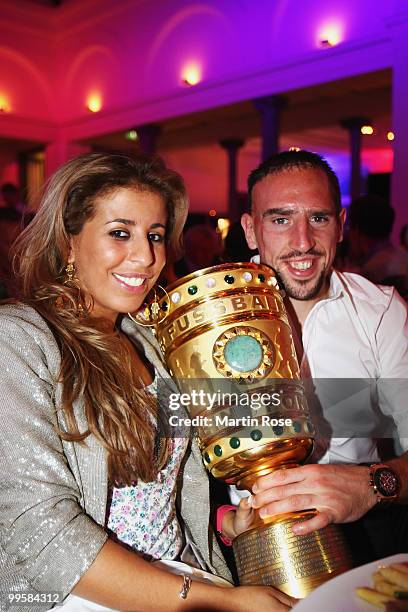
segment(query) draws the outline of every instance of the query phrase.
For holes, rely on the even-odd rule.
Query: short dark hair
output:
[[[249,204],[252,209],[252,193],[254,186],[268,175],[275,174],[295,168],[300,169],[307,169],[311,168],[320,170],[327,176],[330,194],[335,208],[336,214],[339,215],[341,210],[341,198],[339,182],[336,174],[324,158],[315,153],[304,150],[298,151],[286,151],[273,155],[263,162],[255,169],[251,172],[248,178],[248,192]]]
[[[18,193],[19,191],[18,187],[15,184],[11,183],[4,183],[1,187],[1,191],[3,194],[6,193]]]
[[[363,196],[352,201],[349,208],[349,226],[356,229],[362,234],[372,239],[381,240],[388,238],[390,235],[393,227],[395,216],[395,211],[386,200],[379,196],[373,195]]]

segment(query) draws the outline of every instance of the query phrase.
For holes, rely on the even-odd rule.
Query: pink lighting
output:
[[[201,81],[201,70],[198,64],[189,64],[184,67],[182,71],[182,81],[185,85],[189,86],[193,86],[197,84]]]
[[[93,113],[96,113],[100,111],[102,107],[102,99],[100,94],[95,92],[92,92],[88,97],[86,102],[86,106],[89,111]]]
[[[320,47],[331,47],[335,46],[341,42],[343,38],[343,31],[342,26],[338,23],[329,23],[321,27],[318,34],[318,43]]]

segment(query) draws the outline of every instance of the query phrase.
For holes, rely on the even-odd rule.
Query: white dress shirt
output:
[[[398,450],[408,450],[408,321],[406,304],[392,287],[377,286],[359,275],[334,271],[331,276],[329,294],[327,298],[316,303],[306,318],[302,332],[304,355],[301,368],[304,372],[306,363],[314,380],[333,378],[370,380],[375,382],[375,391],[368,386],[361,391],[361,397],[356,398],[362,407],[367,400],[371,405],[371,415],[365,412],[358,419],[358,431],[362,431],[362,418],[366,418],[367,433],[379,413],[391,417],[395,423],[399,446]],[[320,463],[359,463],[377,461],[378,455],[375,440],[367,437],[345,438],[332,438],[327,453],[320,459]],[[353,405],[350,398],[347,404],[348,411]],[[346,406],[337,405],[338,410]]]
[[[350,417],[350,411],[355,410],[356,429],[349,434],[363,437],[332,437],[326,452],[318,459],[319,463],[362,463],[379,461],[376,440],[368,434],[375,424],[379,414],[387,415],[394,421],[397,452],[408,451],[408,315],[406,305],[394,288],[375,285],[359,275],[332,271],[328,297],[316,303],[306,318],[302,332],[304,355],[301,366],[302,378],[312,377],[319,395],[319,379],[324,389],[324,379],[355,379],[371,381],[361,392],[343,402],[334,403],[329,410],[337,411],[335,420]],[[232,486],[231,495],[232,503],[237,503],[244,492],[238,492]],[[260,262],[256,256],[252,261]]]

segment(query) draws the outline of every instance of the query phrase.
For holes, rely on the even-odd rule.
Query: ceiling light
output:
[[[320,31],[318,38],[319,43],[319,47],[326,48],[335,46],[341,42],[342,38],[341,26],[338,24],[332,24],[324,26]]]
[[[6,113],[10,112],[10,105],[8,100],[6,96],[2,95],[0,95],[0,112],[2,113]]]
[[[183,69],[182,74],[182,81],[185,85],[190,86],[194,86],[198,84],[201,80],[201,72],[199,66],[195,64],[189,64]]]
[[[96,93],[92,93],[87,99],[86,106],[89,111],[95,113],[99,112],[101,110],[102,106],[102,100],[100,95]]]
[[[130,130],[125,133],[125,138],[130,141],[136,141],[138,138],[138,134],[136,130]]]
[[[227,236],[230,225],[230,220],[226,218],[219,218],[217,222],[217,230],[220,234],[222,239],[224,240]]]
[[[387,134],[387,138],[389,141],[393,141],[395,137],[395,136],[394,132],[390,131]]]
[[[366,135],[372,135],[374,132],[374,130],[372,126],[370,125],[363,125],[361,128],[361,134]]]

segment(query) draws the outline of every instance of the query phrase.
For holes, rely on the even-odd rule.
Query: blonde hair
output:
[[[82,442],[92,433],[107,450],[109,475],[112,482],[128,484],[137,480],[152,481],[168,458],[169,448],[168,440],[161,444],[155,462],[153,458],[157,444],[156,425],[161,419],[153,397],[142,388],[142,382],[132,359],[132,352],[121,340],[118,334],[107,332],[105,323],[88,317],[89,308],[80,289],[64,284],[71,235],[79,234],[86,221],[92,218],[95,199],[121,187],[153,192],[161,196],[166,204],[168,217],[166,236],[166,250],[171,261],[180,255],[182,230],[187,214],[188,202],[183,180],[178,174],[168,169],[160,158],[143,156],[133,158],[120,154],[91,153],[76,158],[63,165],[49,181],[36,216],[15,242],[13,261],[22,301],[34,307],[47,321],[60,347],[62,360],[59,378],[63,387],[62,406],[68,429],[60,434],[64,439]],[[74,402],[81,397],[89,429],[80,433],[75,416]],[[78,316],[78,308],[83,308],[84,316]]]

